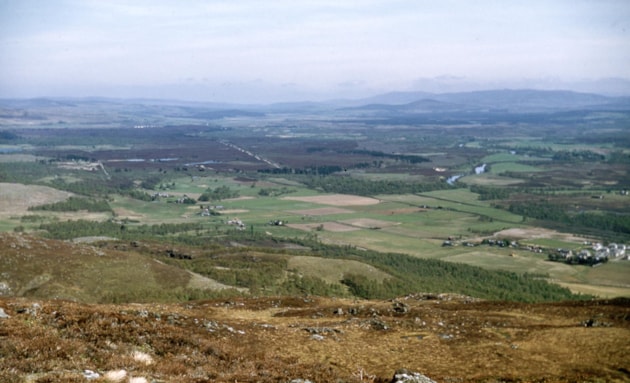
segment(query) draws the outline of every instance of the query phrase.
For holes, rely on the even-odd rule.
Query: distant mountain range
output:
[[[411,113],[491,112],[518,113],[556,111],[584,109],[630,110],[630,97],[613,97],[596,94],[559,90],[502,89],[494,90],[448,93],[406,92],[392,92],[361,99],[345,99],[320,102],[298,102],[263,104],[241,104],[194,102],[177,100],[149,99],[122,99],[93,97],[87,98],[47,98],[25,99],[0,99],[0,107],[9,108],[42,108],[69,107],[80,104],[128,104],[163,106],[176,106],[205,111],[211,117],[255,116],[261,113],[312,113],[336,111],[341,112],[369,112],[374,114],[398,112]],[[216,113],[223,110],[227,113]]]

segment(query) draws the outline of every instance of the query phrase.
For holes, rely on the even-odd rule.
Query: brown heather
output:
[[[525,304],[479,301],[459,296],[417,294],[390,301],[366,301],[301,297],[245,298],[172,304],[91,305],[59,300],[36,300],[24,298],[0,298],[0,305],[10,317],[0,320],[0,382],[85,382],[84,369],[101,374],[94,382],[104,382],[107,371],[125,370],[128,377],[144,377],[150,382],[284,382],[302,378],[317,382],[389,381],[396,370],[402,367],[419,372],[439,382],[622,382],[630,380],[628,366],[630,351],[630,304],[625,300],[538,304]],[[149,362],[136,358],[137,354],[148,355]]]

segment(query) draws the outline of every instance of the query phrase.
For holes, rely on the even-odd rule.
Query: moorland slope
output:
[[[490,302],[454,295],[414,294],[389,301],[336,299],[309,297],[275,297],[201,301],[178,304],[89,305],[59,300],[37,300],[22,298],[0,298],[3,317],[0,321],[0,380],[4,382],[85,382],[91,376],[94,382],[128,381],[132,377],[157,382],[286,382],[301,379],[317,382],[389,382],[396,370],[403,368],[418,372],[438,382],[630,382],[628,366],[630,330],[630,306],[627,300],[534,304]]]

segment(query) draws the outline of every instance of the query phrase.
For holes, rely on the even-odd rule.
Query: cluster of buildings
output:
[[[626,248],[627,248],[625,244],[620,244],[612,243],[607,246],[604,246],[600,243],[594,243],[592,248],[596,255],[602,256],[606,256],[610,258],[618,258],[622,259],[626,258]]]
[[[571,250],[559,248],[554,252],[549,253],[549,259],[553,261],[561,261],[570,264],[583,264],[593,266],[608,262],[609,259],[628,259],[626,252],[627,247],[623,244],[610,243],[607,247],[600,243],[595,243],[590,250],[588,249],[584,249],[574,252]]]

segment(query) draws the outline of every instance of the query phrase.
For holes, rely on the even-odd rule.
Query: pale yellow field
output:
[[[373,198],[350,195],[338,194],[334,194],[332,195],[306,196],[301,197],[297,196],[285,197],[282,199],[297,201],[336,206],[359,206],[374,205],[380,203],[381,201]]]

